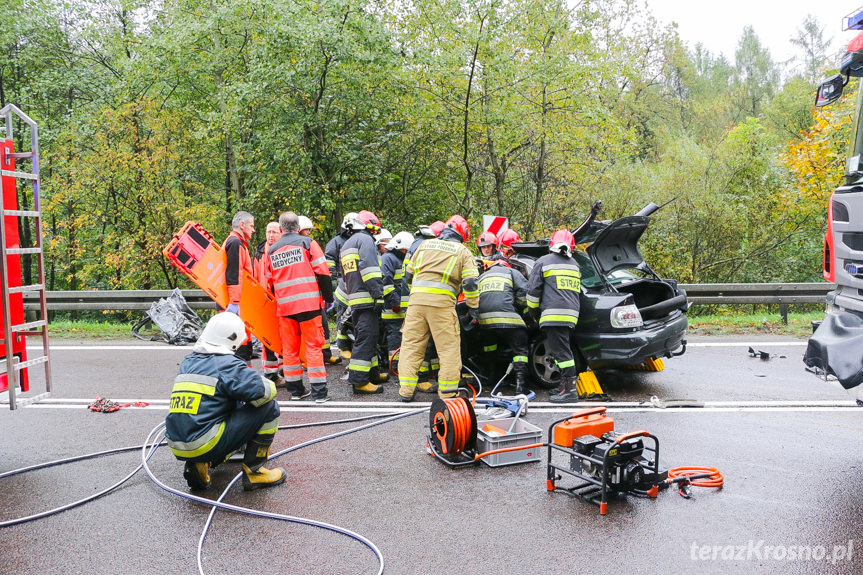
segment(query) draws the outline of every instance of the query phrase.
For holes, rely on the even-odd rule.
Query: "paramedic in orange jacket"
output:
[[[268,284],[275,295],[283,350],[283,373],[286,386],[294,398],[302,399],[311,395],[302,382],[303,370],[299,355],[301,339],[305,344],[308,377],[313,397],[318,404],[328,400],[326,373],[322,350],[324,335],[320,319],[322,300],[329,303],[333,301],[332,283],[324,254],[319,245],[308,237],[299,234],[299,218],[294,212],[284,212],[279,219],[282,236],[268,249],[267,264]]]
[[[253,235],[255,230],[254,218],[249,212],[239,211],[234,216],[232,222],[232,231],[223,243],[222,248],[226,254],[226,262],[225,277],[229,298],[229,304],[224,311],[240,316],[240,309],[239,305],[242,288],[243,271],[247,271],[250,275],[254,275],[252,264],[247,242]],[[235,355],[251,366],[252,345],[250,340],[235,350]]]

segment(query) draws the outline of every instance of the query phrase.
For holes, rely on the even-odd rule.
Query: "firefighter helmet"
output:
[[[376,246],[385,245],[393,238],[392,234],[386,228],[382,228],[378,234],[374,235],[375,242]]]
[[[300,215],[298,218],[299,228],[299,232],[307,229],[309,230],[313,229],[313,224],[311,220],[306,216]]]
[[[521,241],[520,237],[518,233],[511,229],[507,229],[500,233],[498,237],[498,247],[504,246],[511,249],[511,243]]]
[[[356,212],[350,212],[344,216],[343,220],[341,224],[341,230],[347,230],[352,229],[352,222],[357,219],[358,215]]]
[[[244,321],[238,316],[228,312],[222,312],[212,317],[205,326],[192,351],[204,353],[228,355],[233,353],[246,341],[247,337]]]
[[[490,232],[486,231],[479,236],[477,240],[477,246],[481,248],[487,246],[492,246],[496,245],[498,241],[494,234]]]
[[[403,231],[397,233],[386,245],[386,250],[408,249],[414,240],[413,236],[409,232]]]
[[[571,254],[575,246],[574,237],[570,231],[562,229],[557,231],[551,236],[550,243],[550,251],[559,253],[563,255],[567,253]]]
[[[442,231],[446,226],[445,222],[440,221],[436,221],[429,225],[429,227],[432,231],[436,237],[439,236]]]
[[[459,233],[465,243],[470,240],[470,228],[466,220],[460,215],[455,214],[449,218],[446,223],[446,227],[453,229]]]

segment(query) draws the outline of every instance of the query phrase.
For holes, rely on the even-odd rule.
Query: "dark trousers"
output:
[[[348,307],[336,298],[335,303],[337,330],[336,338],[339,349],[343,351],[352,350],[352,342],[343,331],[342,318],[347,308]]]
[[[273,400],[259,407],[255,407],[248,403],[229,414],[225,421],[225,428],[219,440],[213,448],[196,457],[187,460],[197,462],[210,462],[216,464],[222,463],[230,455],[242,446],[254,444],[259,447],[269,447],[273,440],[275,427],[278,423],[280,411],[277,401]],[[258,463],[250,459],[246,465]]]
[[[349,366],[349,382],[355,386],[362,386],[377,378],[379,372],[378,363],[377,343],[379,334],[378,315],[371,307],[366,309],[353,309],[352,316],[354,325],[355,339]]]
[[[382,343],[381,341],[382,354],[388,362],[390,357],[396,350],[400,348],[402,339],[401,329],[404,319],[382,319]]]
[[[552,356],[560,369],[562,377],[574,377],[579,375],[575,366],[574,355],[571,346],[571,342],[572,328],[565,326],[545,326],[540,329],[546,336],[546,345],[549,352]]]
[[[529,342],[526,328],[517,327],[515,328],[501,328],[481,329],[483,349],[486,352],[485,357],[491,361],[495,361],[495,356],[498,346],[502,344],[510,348],[512,354],[513,368],[516,373],[526,373],[527,369]]]

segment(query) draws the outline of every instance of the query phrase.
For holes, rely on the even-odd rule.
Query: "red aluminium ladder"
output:
[[[4,121],[5,134],[0,135],[0,180],[2,184],[2,216],[0,220],[0,309],[3,331],[0,347],[0,403],[8,392],[9,407],[13,410],[22,405],[38,401],[50,395],[52,383],[47,325],[47,313],[39,188],[39,153],[37,124],[12,103],[0,109],[0,117]],[[30,151],[14,152],[13,123],[15,118],[30,128]],[[30,389],[29,368],[41,364],[45,367],[45,392],[31,396],[24,396]],[[36,284],[22,285],[21,255],[32,255],[37,262],[38,278]],[[26,321],[23,306],[23,292],[35,292],[39,294],[39,310],[34,320]],[[41,354],[27,358],[26,343],[28,336],[41,336]],[[19,226],[30,226],[34,247],[20,247]],[[32,197],[32,210],[18,210],[18,191],[23,198]],[[16,160],[31,166],[29,173],[16,167]]]

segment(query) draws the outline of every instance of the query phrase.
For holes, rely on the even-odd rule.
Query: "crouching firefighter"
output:
[[[284,483],[287,474],[283,468],[268,469],[264,467],[277,428],[280,411],[275,399],[276,391],[274,382],[261,376],[233,354],[247,340],[244,322],[236,315],[227,312],[217,314],[207,324],[193,350],[182,362],[172,390],[169,411],[166,421],[166,437],[169,447],[178,459],[185,461],[184,477],[192,490],[203,490],[210,486],[210,469],[225,461],[235,451],[245,444],[242,481],[245,491]]]
[[[513,366],[516,379],[516,394],[527,394],[526,377],[528,362],[528,336],[525,323],[520,313],[526,306],[527,280],[519,271],[514,270],[502,259],[490,261],[491,266],[479,277],[479,312],[478,319],[482,340],[484,354],[493,369],[497,349],[498,341],[503,341],[511,349]]]
[[[551,237],[549,249],[550,253],[538,259],[531,272],[528,282],[527,304],[532,316],[538,319],[539,326],[546,339],[547,348],[561,371],[562,387],[559,393],[550,396],[550,401],[554,403],[576,402],[579,398],[576,385],[578,376],[571,344],[572,332],[578,321],[580,306],[581,276],[579,268],[572,256],[574,245],[573,235],[568,230],[558,230]]]

